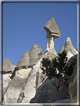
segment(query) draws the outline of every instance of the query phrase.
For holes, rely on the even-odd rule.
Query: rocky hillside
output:
[[[8,68],[4,68],[6,70],[3,70],[3,95],[4,99],[3,103],[5,104],[6,103],[40,103],[56,103],[62,101],[63,103],[68,102],[68,103],[72,102],[73,103],[77,102],[77,89],[75,87],[77,87],[76,83],[77,83],[76,79],[77,63],[77,53],[78,53],[74,48],[73,46],[70,46],[70,48],[68,48],[68,44],[72,45],[70,38],[68,38],[65,43],[64,48],[64,49],[66,48],[68,60],[69,63],[72,59],[75,63],[75,65],[74,72],[69,80],[68,79],[69,84],[69,88],[67,88],[63,83],[59,90],[60,94],[60,98],[59,96],[56,87],[51,83],[55,83],[57,85],[59,80],[56,77],[56,80],[53,76],[53,79],[50,80],[46,78],[46,77],[43,73],[42,75],[42,71],[40,67],[41,66],[41,62],[42,58],[45,58],[49,57],[51,59],[57,56],[56,52],[54,52],[54,49],[52,49],[45,53],[43,53],[41,49],[36,45],[34,45],[30,51],[31,54],[31,51],[36,52],[36,53],[37,54],[32,56],[37,58],[36,59],[33,64],[29,64],[33,62],[27,61],[26,62],[27,58],[31,60],[30,57],[26,56],[30,53],[25,52],[15,67],[11,63],[8,58],[5,58],[3,63],[6,64],[5,66],[8,67],[10,64],[11,69],[8,70]],[[63,50],[63,46],[59,52],[60,54]],[[67,99],[66,99],[69,95],[71,97]],[[74,54],[72,54],[73,52],[71,51],[74,51]],[[74,96],[72,96],[74,91]],[[74,88],[73,85],[74,82],[75,84],[74,83]],[[24,64],[26,63],[27,65]],[[74,89],[73,91],[72,88]],[[6,63],[7,60],[7,64]],[[3,68],[4,66],[3,64]],[[74,81],[75,78],[75,82]],[[42,54],[39,54],[40,53]],[[70,54],[72,55],[69,55]]]

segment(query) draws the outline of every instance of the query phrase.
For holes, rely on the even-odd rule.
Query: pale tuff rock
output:
[[[49,41],[47,44],[46,49],[50,49],[49,48],[51,49],[54,48],[54,40],[53,42],[54,38],[52,36],[51,38],[50,36]]]
[[[57,51],[56,53],[55,49],[47,49],[45,52],[45,56],[42,57],[45,58],[49,58],[51,60],[57,56]]]
[[[44,54],[40,47],[40,45],[39,47],[36,43],[31,49],[29,52],[30,58],[30,65],[32,66],[36,64],[40,59],[41,57],[42,59],[43,54]]]
[[[58,55],[60,53],[61,54],[64,50],[65,45],[64,44],[60,50],[59,49]]]
[[[26,81],[29,74],[30,68],[29,70],[28,69],[23,70],[25,69],[21,70],[23,71],[19,70],[21,71],[17,72],[18,70],[14,73],[16,73],[12,80],[11,79],[10,83],[7,88],[6,92],[4,94],[4,103],[17,103],[18,98],[22,90],[22,89],[25,85],[25,81]],[[26,71],[27,71],[29,71],[27,73]],[[25,73],[24,75],[24,73],[25,71]],[[22,73],[22,75],[20,74]],[[19,75],[18,76],[18,74],[19,74]],[[26,74],[26,77],[25,75]],[[28,75],[27,76],[27,74],[28,74]],[[20,76],[21,75],[21,78]]]
[[[39,60],[43,55],[44,54],[41,49],[36,43],[31,49],[29,52],[25,52],[19,61],[16,66],[16,70],[19,69],[31,67],[32,68]]]
[[[69,51],[74,55],[78,54],[78,53],[74,47],[73,46],[71,42],[71,39],[68,37],[65,43],[65,45],[64,49],[68,51]]]
[[[14,70],[12,65],[7,56],[4,60],[3,65],[3,73],[8,72],[13,72]]]
[[[26,66],[26,69],[28,67],[30,63],[30,59],[29,52],[25,52],[19,61],[16,66],[16,68],[19,67]]]
[[[4,60],[3,64],[2,68],[3,66],[3,96],[5,91],[6,91],[6,89],[8,86],[11,80],[11,78],[10,78],[15,68],[15,65],[12,65],[8,58],[6,57]]]
[[[59,52],[58,53],[58,54],[63,52],[65,50],[70,52],[74,55],[78,54],[78,53],[74,47],[73,46],[70,38],[68,37],[65,43],[65,45],[63,45]]]
[[[63,45],[59,52],[58,53],[58,54],[63,52],[65,50],[66,51],[68,60],[73,56],[78,54],[78,53],[74,47],[73,46],[71,42],[71,39],[68,37],[65,43],[65,45]]]
[[[54,47],[54,39],[60,37],[60,35],[61,35],[57,25],[54,18],[51,18],[46,24],[44,27],[44,28],[47,32],[46,38],[48,39],[48,44],[47,42],[46,50],[49,49],[55,48]]]
[[[15,72],[15,75],[21,78],[26,78],[29,74],[31,70],[31,68],[26,68],[28,69],[21,69]]]
[[[66,56],[68,60],[74,55],[69,51],[67,51],[67,56]]]
[[[18,99],[18,103],[22,103],[20,102],[25,103],[29,103],[31,99],[35,96],[37,87],[39,86],[42,81],[41,82],[40,77],[42,74],[41,75],[42,71],[40,68],[40,66],[42,59],[40,59],[37,64],[33,66],[30,76],[27,80],[25,85],[20,94],[19,98]],[[21,94],[24,94],[24,98],[21,97]]]
[[[30,98],[33,98],[36,92],[36,71],[34,67],[31,71],[31,74],[29,75],[27,81],[26,79],[25,85],[22,89],[18,97],[17,102],[20,103],[30,103],[28,102],[32,99]],[[23,94],[23,95],[22,96],[22,94]]]
[[[46,34],[47,39],[52,36],[52,37],[56,38],[60,37],[60,32],[56,23],[55,19],[53,18],[51,18],[46,24],[44,27],[44,28],[47,32],[47,36]]]
[[[12,74],[8,73],[10,74],[3,74],[3,88],[8,86],[8,85],[7,81],[11,81],[10,77],[11,77]]]

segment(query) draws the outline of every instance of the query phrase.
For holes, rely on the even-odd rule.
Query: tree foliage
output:
[[[61,54],[59,53],[57,57],[53,58],[51,62],[48,58],[42,60],[42,65],[41,69],[43,70],[43,74],[46,73],[46,75],[50,80],[53,76],[54,77],[60,78],[64,75],[62,74],[66,75],[65,74],[69,76],[71,76],[72,72],[73,73],[74,64],[72,61],[68,66],[67,61],[68,60],[66,56],[66,52],[64,50]]]

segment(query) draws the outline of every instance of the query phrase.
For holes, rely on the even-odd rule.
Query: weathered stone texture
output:
[[[19,61],[16,66],[17,69],[20,69],[24,68],[26,65],[26,69],[28,67],[31,67],[36,64],[43,55],[44,54],[40,47],[36,44],[31,48],[32,49],[28,52],[25,52]],[[22,68],[20,68],[20,67],[21,67]]]
[[[25,52],[17,64],[16,67],[27,66],[29,66],[30,62],[30,59],[29,52]]]
[[[58,53],[58,54],[63,52],[65,49],[68,53],[69,51],[68,56],[72,57],[69,55],[76,55],[78,52],[77,51],[73,46],[70,38],[68,37],[65,43],[65,45],[63,45],[59,52]]]
[[[46,24],[44,27],[44,28],[47,32],[47,36],[46,34],[47,39],[51,37],[57,38],[60,37],[60,32],[56,23],[55,19],[53,18],[51,18]]]
[[[9,71],[13,72],[14,70],[12,65],[7,56],[4,60],[3,65],[3,72],[8,72]]]
[[[31,70],[29,69],[30,70],[26,69],[24,71],[24,68],[21,72],[21,69],[18,73],[16,70],[15,74],[16,73],[12,80],[11,81],[4,95],[4,103],[17,103],[17,100],[21,92],[23,87],[25,86],[25,82],[29,73]],[[26,73],[26,77],[25,75]],[[26,72],[27,71],[29,72]],[[21,74],[22,74],[22,75],[21,76]]]
[[[36,64],[40,59],[44,53],[42,51],[40,47],[36,44],[32,47],[32,48],[29,53],[30,57],[30,65],[32,66]]]
[[[18,99],[18,102],[27,103],[29,103],[30,99],[33,98],[36,92],[36,71],[33,69],[31,74],[27,80],[23,89],[22,90]],[[22,99],[21,96],[22,92],[24,95],[24,97]]]
[[[57,78],[55,79],[53,78],[52,80],[46,79],[42,82],[42,83],[37,89],[37,91],[35,97],[31,99],[30,103],[46,103],[50,101],[54,101],[59,100],[65,98],[67,98],[65,97],[69,95],[68,88],[64,86],[59,89],[60,94],[60,98],[58,92],[57,93],[57,89],[54,85],[55,82],[56,86],[58,85],[58,79]],[[62,96],[62,91],[65,92]],[[52,84],[53,82],[53,86]],[[66,90],[65,91],[65,89],[66,89]]]
[[[77,103],[77,71],[79,71],[77,67],[77,55],[76,57],[74,56],[73,56],[70,61],[73,60],[75,62],[75,66],[73,72],[69,81],[69,92],[71,100],[71,103]]]

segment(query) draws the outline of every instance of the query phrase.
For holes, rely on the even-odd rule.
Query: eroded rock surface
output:
[[[72,74],[70,80],[69,80],[69,94],[70,94],[70,98],[71,98],[71,103],[77,103],[78,100],[80,102],[80,99],[78,98],[78,95],[77,95],[77,87],[79,87],[80,84],[79,79],[80,79],[80,72],[79,72],[79,69],[80,69],[80,61],[79,61],[79,67],[77,67],[78,65],[77,65],[77,56],[78,56],[78,58],[80,60],[80,56],[79,55],[80,55],[80,52],[79,52],[79,55],[76,55],[72,57],[71,59],[74,60],[75,63],[75,66]],[[79,100],[76,99],[78,98]],[[77,81],[78,81],[78,84]],[[79,77],[78,76],[79,75]],[[78,78],[79,78],[79,79]],[[79,92],[79,91],[78,91]]]
[[[19,61],[16,66],[16,69],[20,69],[24,68],[33,67],[33,65],[35,65],[43,55],[44,54],[40,47],[40,45],[39,47],[36,43],[31,49],[29,52],[25,52]]]
[[[65,43],[65,45],[63,45],[59,52],[58,53],[58,54],[61,53],[65,50],[67,51],[67,57],[69,58],[79,53],[77,51],[73,46],[70,38],[68,37]]]
[[[12,65],[7,56],[4,60],[3,65],[3,73],[8,72],[13,72],[14,70]]]
[[[17,100],[21,92],[23,87],[25,86],[25,81],[26,81],[28,76],[31,71],[31,67],[30,69],[25,69],[17,70],[15,73],[15,75],[11,81],[4,95],[4,103],[17,103]]]
[[[35,97],[31,99],[30,103],[46,103],[50,101],[54,101],[59,100],[65,98],[67,98],[65,97],[69,95],[68,88],[67,87],[63,85],[59,90],[60,94],[60,97],[57,91],[57,88],[51,83],[56,83],[54,84],[58,85],[58,79],[56,78],[55,80],[54,78],[50,80],[49,79],[45,79],[42,83],[37,89],[37,91]],[[62,96],[62,92],[66,92],[63,94]]]

